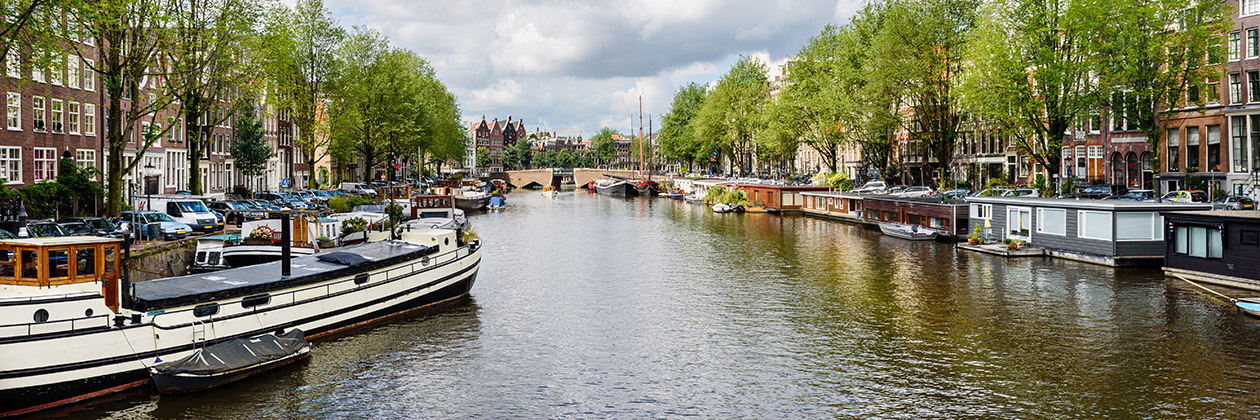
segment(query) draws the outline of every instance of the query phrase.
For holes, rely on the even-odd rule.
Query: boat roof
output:
[[[1040,197],[967,197],[968,202],[991,204],[995,204],[1074,208],[1120,211],[1149,211],[1206,210],[1211,208],[1211,203],[1177,203],[1165,202],[1161,203],[1149,202],[1139,202],[1115,200],[1069,199]]]
[[[4,244],[34,246],[49,246],[72,245],[100,244],[105,243],[122,243],[121,239],[108,238],[91,236],[68,236],[66,237],[52,237],[24,238],[0,240],[0,244]]]
[[[870,196],[870,195],[848,192],[826,191],[803,191],[801,195],[820,196],[833,197],[856,198],[865,198]]]
[[[1197,216],[1203,218],[1238,219],[1249,219],[1260,220],[1260,212],[1254,211],[1238,211],[1216,210],[1200,210],[1198,211],[1181,211],[1165,213],[1166,216]]]
[[[356,274],[421,256],[437,252],[439,248],[398,241],[379,241],[341,248],[333,252],[354,254],[369,262],[360,265],[352,266],[319,260],[319,256],[330,252],[295,258],[291,260],[292,276],[281,277],[280,261],[206,273],[166,278],[134,283],[133,288],[133,310],[151,311],[249,296]]]

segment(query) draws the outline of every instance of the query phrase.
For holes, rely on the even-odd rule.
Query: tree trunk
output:
[[[203,136],[198,116],[200,107],[197,100],[193,100],[185,114],[185,137],[188,154],[187,156],[189,168],[189,190],[192,195],[201,195],[205,192],[202,186],[202,181],[199,168],[200,152]]]

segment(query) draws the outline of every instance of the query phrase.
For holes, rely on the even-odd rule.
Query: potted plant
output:
[[[981,238],[982,230],[979,224],[976,224],[972,232],[972,234],[968,236],[968,243],[972,245],[978,245],[983,243]]]
[[[335,246],[335,243],[329,238],[325,236],[320,236],[317,240],[318,244],[320,248],[327,248]]]
[[[248,245],[269,245],[279,241],[275,239],[275,231],[266,225],[262,225],[251,231],[248,236],[243,239],[241,243]]]
[[[1012,251],[1020,249],[1021,241],[1015,240],[1011,240],[1007,239],[1006,245],[1007,249]]]

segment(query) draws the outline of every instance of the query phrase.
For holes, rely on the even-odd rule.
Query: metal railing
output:
[[[24,323],[0,325],[0,337],[13,337],[55,333],[76,331],[81,329],[109,327],[109,319],[113,314],[109,313],[105,314],[38,323]],[[69,328],[50,328],[44,332],[44,327],[67,324]],[[102,319],[104,321],[100,323],[93,323],[86,327],[85,321]],[[32,329],[39,327],[40,331],[36,333],[32,333]],[[9,333],[9,331],[20,331],[24,329],[24,333]]]

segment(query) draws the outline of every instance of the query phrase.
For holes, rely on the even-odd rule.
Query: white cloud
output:
[[[827,23],[843,22],[860,6],[860,1],[796,0],[629,0],[613,2],[575,2],[567,0],[464,0],[454,3],[432,0],[326,0],[344,26],[365,25],[381,30],[398,46],[410,49],[429,59],[439,76],[459,98],[462,111],[480,121],[480,116],[524,119],[528,128],[581,129],[589,133],[605,126],[627,131],[631,113],[638,115],[638,95],[643,94],[643,110],[654,118],[668,109],[674,91],[685,82],[707,83],[720,77],[741,54],[761,57],[775,74],[778,64],[770,59],[792,55]]]

